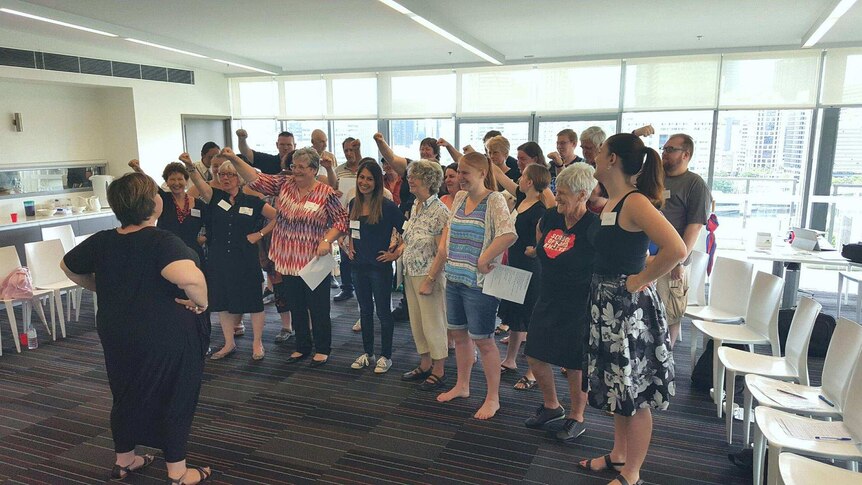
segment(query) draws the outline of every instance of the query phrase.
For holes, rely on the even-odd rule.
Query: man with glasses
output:
[[[578,141],[578,134],[573,130],[568,128],[561,131],[557,134],[556,151],[552,152],[547,155],[551,162],[550,170],[552,177],[556,177],[557,174],[565,168],[574,163],[584,161],[584,159],[576,155],[575,151]]]
[[[282,163],[289,153],[295,150],[296,146],[294,136],[291,132],[284,131],[278,134],[276,145],[279,154],[269,154],[256,151],[250,148],[247,142],[248,134],[245,129],[238,129],[236,132],[240,152],[248,159],[249,164],[266,174],[277,175],[282,171]]]
[[[680,323],[687,304],[688,280],[688,267],[690,256],[702,228],[706,223],[710,213],[712,198],[709,188],[700,176],[687,169],[693,155],[694,145],[692,138],[685,134],[675,134],[670,137],[662,148],[662,161],[665,172],[664,187],[664,205],[661,211],[677,231],[685,243],[689,257],[656,281],[657,291],[665,304],[672,348],[680,333]]]

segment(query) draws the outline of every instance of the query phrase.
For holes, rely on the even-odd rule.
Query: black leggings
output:
[[[288,307],[292,314],[293,327],[296,333],[296,351],[305,354],[311,353],[313,344],[314,350],[318,353],[329,355],[331,350],[330,287],[328,278],[324,278],[322,282],[313,290],[309,288],[301,277],[284,275],[282,284],[287,294],[289,294]],[[313,325],[310,325],[309,314],[310,313]]]

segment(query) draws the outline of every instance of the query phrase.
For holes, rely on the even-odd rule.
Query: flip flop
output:
[[[517,369],[515,368],[508,367],[501,364],[500,366],[501,368],[501,376],[506,375],[512,373],[517,373]]]
[[[526,376],[522,376],[512,387],[516,390],[530,390],[534,388],[537,384],[537,380],[527,378]],[[522,387],[518,387],[520,383]]]
[[[111,471],[111,479],[121,480],[125,479],[130,473],[140,471],[151,465],[155,459],[154,455],[145,454],[145,455],[136,455],[136,459],[139,456],[143,459],[143,464],[132,469],[132,465],[123,467],[117,464],[114,465]]]

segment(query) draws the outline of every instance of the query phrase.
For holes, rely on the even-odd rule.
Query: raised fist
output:
[[[442,138],[439,138],[437,141],[437,145],[443,147],[448,147],[452,145],[449,142]]]
[[[187,168],[193,168],[193,163],[191,158],[189,154],[184,152],[178,157],[180,161],[184,163]]]
[[[233,157],[236,155],[230,147],[224,147],[221,152],[222,155],[229,157]]]
[[[649,124],[634,130],[633,135],[640,137],[649,136],[654,135],[655,131],[651,124]]]
[[[244,139],[248,137],[248,134],[246,130],[244,129],[238,129],[236,132],[237,137],[240,139]]]
[[[562,160],[560,154],[555,151],[553,152],[548,153],[548,158],[555,164],[553,165],[559,166],[562,164]]]
[[[138,170],[140,169],[140,164],[139,160],[135,159],[133,159],[128,162],[128,166],[137,171]]]
[[[384,136],[380,133],[378,132],[373,135],[373,138],[375,142],[379,142],[384,141]]]

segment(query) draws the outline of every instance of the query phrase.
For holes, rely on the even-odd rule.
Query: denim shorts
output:
[[[447,328],[451,330],[467,330],[469,335],[473,339],[481,339],[493,337],[496,325],[496,314],[499,302],[498,298],[482,293],[482,288],[473,288],[460,283],[446,281],[446,299],[448,324]]]

